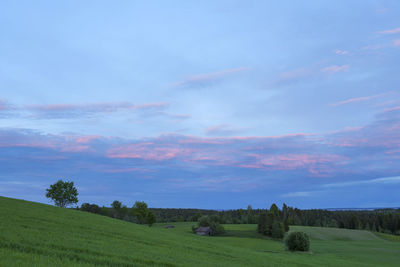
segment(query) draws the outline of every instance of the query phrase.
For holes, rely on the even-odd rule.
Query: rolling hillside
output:
[[[271,240],[255,233],[255,225],[224,225],[227,230],[226,235],[219,237],[203,237],[192,234],[190,229],[191,223],[175,223],[175,229],[165,229],[163,224],[158,224],[151,228],[110,218],[74,210],[64,209],[42,204],[0,197],[0,266],[300,266],[396,266],[400,260],[400,242],[381,237],[369,232],[328,228],[292,227],[291,230],[300,230],[308,232],[312,239],[310,253],[293,253],[285,251],[282,242]]]

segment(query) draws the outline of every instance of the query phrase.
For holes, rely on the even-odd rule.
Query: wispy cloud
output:
[[[65,114],[71,115],[73,114],[82,115],[86,115],[98,113],[110,113],[122,111],[147,110],[165,108],[169,103],[151,103],[141,104],[137,105],[130,102],[102,102],[100,103],[76,104],[57,104],[35,105],[27,105],[24,110],[39,112],[43,115],[54,116],[59,116]]]
[[[162,114],[162,111],[170,104],[165,102],[159,102],[139,104],[134,104],[130,102],[104,102],[81,104],[33,104],[22,106],[13,105],[5,101],[0,101],[0,111],[8,111],[8,117],[17,116],[17,115],[21,117],[26,116],[30,118],[47,119],[70,118],[101,115],[121,112],[141,111],[154,114]]]
[[[393,46],[398,47],[396,46],[400,46],[400,39],[395,39],[397,40],[393,40],[392,44],[393,42]]]
[[[349,69],[349,65],[330,65],[332,66],[328,66],[321,69],[321,71],[327,73],[332,73],[330,74],[346,71]]]
[[[391,108],[385,109],[386,112],[396,111],[400,110],[400,106],[396,106]]]
[[[370,45],[364,46],[360,49],[362,50],[378,50],[385,47],[387,45],[381,44],[372,44],[374,45]]]
[[[172,84],[172,87],[182,87],[189,88],[204,87],[209,86],[229,76],[249,70],[249,68],[240,67],[242,68],[237,68],[216,72],[212,73],[202,74],[191,76],[184,80]]]
[[[303,68],[298,68],[293,70],[287,71],[281,73],[279,78],[277,79],[276,84],[283,84],[295,82],[307,77],[311,76],[313,74],[313,70],[311,68],[301,67]]]
[[[236,128],[235,129],[232,125],[226,124],[218,124],[220,125],[215,125],[207,128],[205,129],[205,133],[208,135],[214,136],[217,135],[221,135],[228,136],[236,133],[240,130]]]
[[[292,192],[280,195],[285,198],[298,197],[308,197],[312,195],[312,192],[306,191],[301,191],[297,192]]]
[[[381,34],[395,34],[400,33],[400,26],[399,28],[395,28],[387,30],[384,30],[377,33]]]
[[[173,122],[178,123],[191,118],[193,116],[190,114],[170,114],[169,117],[173,119]]]
[[[6,105],[4,101],[0,100],[0,111],[2,111],[7,109]]]
[[[377,98],[387,95],[393,92],[389,92],[385,93],[368,96],[366,96],[360,97],[352,98],[338,102],[331,104],[331,106],[335,107],[351,103],[358,102],[366,101]]]
[[[349,54],[349,51],[345,50],[336,49],[335,51],[334,49],[334,53],[340,55],[345,55]]]
[[[15,107],[7,101],[5,100],[0,99],[0,112],[4,112],[11,111],[15,109]]]
[[[400,176],[396,176],[394,177],[385,177],[367,180],[351,181],[345,182],[331,183],[322,185],[322,187],[326,188],[343,187],[355,186],[373,184],[395,184],[400,183]]]

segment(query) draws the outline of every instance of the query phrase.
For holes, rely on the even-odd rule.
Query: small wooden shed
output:
[[[211,235],[211,231],[210,227],[198,227],[196,230],[196,234],[200,235],[207,236]]]

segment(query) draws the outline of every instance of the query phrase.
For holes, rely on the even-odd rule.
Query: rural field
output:
[[[140,225],[80,211],[60,208],[26,201],[0,197],[0,266],[397,266],[400,261],[400,239],[395,236],[373,233],[368,231],[312,227],[290,227],[290,231],[299,230],[309,233],[311,240],[311,251],[306,253],[294,253],[286,251],[282,242],[270,239],[255,233],[256,225],[225,225],[226,235],[215,237],[206,237],[194,235],[191,231],[191,223],[156,224],[152,227]],[[165,225],[175,225],[173,229],[166,229]]]

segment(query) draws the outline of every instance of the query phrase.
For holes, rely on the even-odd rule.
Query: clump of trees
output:
[[[83,203],[79,209],[83,211],[89,212],[102,215],[107,216],[118,219],[136,223],[141,224],[146,224],[152,226],[156,221],[156,217],[154,213],[150,210],[145,202],[137,201],[130,210],[126,205],[123,205],[121,201],[116,200],[111,204],[111,208],[101,207],[95,204]]]
[[[128,210],[127,206],[122,204],[123,203],[115,199],[111,205],[112,209],[112,213],[111,211],[112,217],[123,220],[128,220],[128,218],[126,218],[128,214]]]
[[[50,186],[46,191],[46,197],[51,199],[54,203],[56,206],[65,208],[65,207],[78,203],[78,192],[76,188],[75,187],[73,182],[67,182],[69,181],[64,182],[63,180],[59,180],[54,184],[50,185]]]
[[[304,210],[287,206],[284,203],[282,209],[278,211],[286,232],[289,230],[289,225],[313,226],[326,227],[335,227],[351,229],[360,229],[378,232],[400,235],[400,209],[353,210],[343,210],[333,211],[320,209]],[[221,224],[257,224],[263,214],[267,213],[271,210],[265,209],[254,209],[250,206],[246,209],[225,210],[221,211],[194,209],[149,209],[155,212],[158,222],[172,222],[189,221],[196,222],[202,216],[206,215],[210,216],[213,215],[218,217]]]
[[[273,238],[280,239],[284,237],[284,235],[289,229],[287,218],[285,214],[280,212],[276,204],[272,204],[269,210],[267,210],[259,215],[258,226],[257,231],[264,235],[269,236]]]
[[[79,209],[79,210],[88,212],[92,213],[106,216],[110,216],[110,214],[109,209],[103,206],[101,207],[95,204],[85,203],[83,203]]]
[[[221,224],[218,216],[213,215],[211,216],[203,216],[199,218],[198,222],[198,226],[192,226],[192,231],[195,232],[198,227],[210,227],[210,235],[214,236],[216,235],[220,235],[226,232],[225,231],[224,227]]]
[[[307,234],[303,232],[291,232],[286,236],[285,241],[285,245],[288,250],[293,251],[309,251],[310,247],[310,240]]]
[[[146,203],[144,202],[136,201],[131,210],[131,213],[132,215],[135,219],[137,223],[142,224],[147,224],[150,226],[151,226],[156,222],[156,218],[154,213],[148,209],[148,207]]]
[[[356,229],[400,235],[400,209],[387,209],[365,210],[345,210],[331,211],[318,209],[304,210],[288,207],[288,216],[290,225],[314,226],[325,227],[334,227],[350,229]]]

